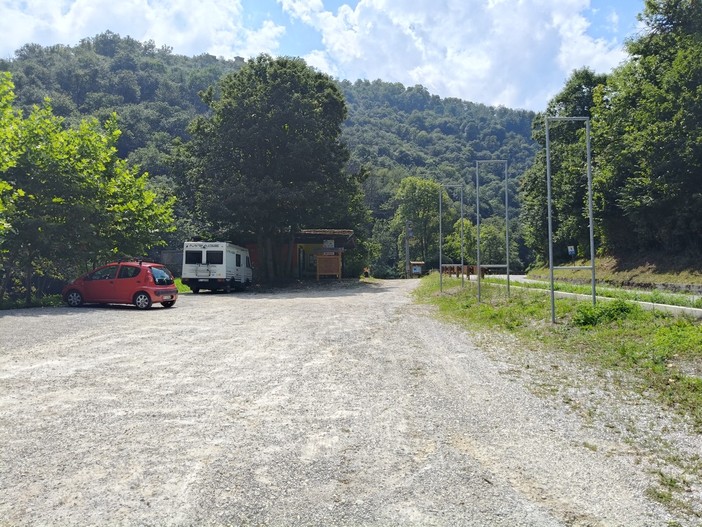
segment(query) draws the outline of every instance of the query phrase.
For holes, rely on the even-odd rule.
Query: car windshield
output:
[[[170,272],[166,268],[162,267],[152,267],[151,270],[154,280],[157,285],[172,285],[174,282],[173,278]]]

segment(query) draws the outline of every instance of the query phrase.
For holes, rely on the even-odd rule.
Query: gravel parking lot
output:
[[[613,429],[590,424],[570,407],[534,393],[532,382],[502,352],[479,343],[474,335],[434,319],[430,308],[412,303],[410,292],[416,281],[386,281],[375,284],[341,283],[271,292],[183,295],[172,309],[156,307],[144,313],[130,306],[34,309],[0,312],[0,525],[244,525],[291,526],[356,525],[479,526],[662,526],[673,520],[689,525],[647,496],[655,479],[633,446]]]

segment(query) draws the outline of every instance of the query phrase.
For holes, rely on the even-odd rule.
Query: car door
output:
[[[86,302],[99,303],[107,303],[116,301],[115,296],[115,278],[117,273],[118,265],[112,264],[98,269],[89,274],[84,282],[84,298]]]
[[[115,288],[116,301],[122,303],[131,303],[135,294],[141,287],[146,275],[146,269],[138,264],[128,263],[123,263],[120,266],[116,281]]]

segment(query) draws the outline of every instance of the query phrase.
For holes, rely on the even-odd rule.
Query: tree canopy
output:
[[[647,0],[640,16],[645,28],[627,43],[630,59],[609,74],[599,74],[584,68],[575,71],[542,115],[431,95],[424,87],[366,80],[337,82],[307,66],[301,59],[260,56],[252,61],[219,59],[211,56],[181,57],[164,48],[107,32],[81,41],[76,47],[24,45],[11,60],[0,60],[0,69],[12,72],[16,90],[0,82],[0,231],[8,241],[19,227],[31,186],[17,176],[37,159],[20,154],[31,131],[36,142],[62,129],[96,142],[127,162],[106,163],[129,173],[132,180],[119,194],[136,187],[136,204],[149,192],[158,204],[175,195],[175,231],[166,239],[175,247],[195,233],[260,242],[267,255],[266,274],[284,277],[290,258],[274,248],[301,227],[354,227],[374,267],[392,277],[403,270],[404,197],[408,187],[464,183],[465,218],[475,219],[475,160],[508,159],[509,225],[504,227],[504,180],[499,170],[481,174],[481,220],[497,242],[506,227],[523,263],[546,255],[544,116],[590,117],[592,121],[596,242],[599,249],[614,253],[633,251],[702,252],[701,196],[702,152],[702,21],[699,0]],[[588,231],[584,129],[576,123],[560,123],[551,129],[555,236],[558,256],[566,257],[566,246],[576,244],[580,254],[587,253]],[[435,264],[439,253],[432,225],[422,241],[413,239],[411,256]],[[456,206],[447,206],[446,243],[455,247]],[[130,204],[113,205],[114,213],[131,214]],[[72,172],[59,163],[45,171]],[[71,181],[51,182],[63,192]],[[120,230],[113,226],[109,236],[116,240]],[[137,176],[147,170],[151,178]]]
[[[262,55],[247,62],[240,70],[225,77],[218,85],[219,96],[210,88],[203,96],[212,114],[196,119],[190,129],[193,139],[189,150],[195,164],[188,175],[197,191],[197,210],[205,215],[213,232],[222,236],[230,234],[251,235],[260,241],[259,248],[267,247],[267,270],[269,278],[285,273],[284,266],[275,262],[273,247],[276,241],[287,240],[301,228],[335,226],[347,216],[358,187],[353,176],[345,170],[349,154],[341,139],[341,128],[347,113],[344,99],[337,85],[330,77],[311,68],[300,58],[278,58]]]
[[[173,198],[162,200],[147,187],[147,174],[140,175],[117,156],[115,144],[120,134],[113,117],[101,125],[95,118],[83,120],[73,126],[67,126],[63,118],[54,115],[48,103],[34,107],[25,119],[12,108],[12,82],[6,73],[0,80],[3,120],[0,127],[0,137],[5,138],[0,169],[0,188],[4,190],[0,212],[0,262],[3,272],[0,288],[0,300],[17,279],[23,276],[25,292],[30,295],[32,287],[32,274],[39,274],[60,277],[83,266],[121,255],[143,255],[151,247],[160,243],[162,234],[171,228]]]
[[[599,152],[596,185],[602,223],[602,242],[610,251],[633,251],[702,252],[702,161],[702,10],[698,0],[648,0],[641,18],[646,27],[640,36],[627,44],[632,59],[613,72],[599,92],[594,111],[596,146]]]
[[[220,100],[223,75],[241,70],[245,63],[244,59],[226,60],[206,55],[187,57],[172,54],[171,49],[108,32],[81,40],[77,46],[40,46],[29,43],[18,50],[12,60],[0,60],[0,69],[12,71],[17,85],[17,108],[28,111],[49,96],[54,114],[65,118],[67,123],[76,123],[89,116],[104,122],[116,113],[121,134],[116,143],[119,156],[126,159],[129,165],[150,173],[149,187],[164,196],[176,194],[179,199],[174,211],[177,230],[166,237],[173,248],[197,233],[223,233],[213,209],[205,213],[201,193],[204,189],[192,163],[192,141],[197,141],[189,125],[199,116],[210,118],[210,102]],[[378,80],[335,83],[346,102],[346,114],[341,123],[340,142],[346,145],[349,157],[345,164],[346,177],[334,183],[341,189],[347,184],[348,204],[336,203],[332,192],[305,209],[308,218],[285,218],[283,231],[301,223],[332,224],[355,229],[360,245],[381,243],[371,232],[384,232],[397,240],[400,235],[390,221],[375,229],[375,223],[394,217],[395,195],[402,178],[417,177],[434,181],[466,184],[466,215],[474,214],[473,171],[474,159],[509,158],[510,216],[517,221],[520,206],[517,194],[519,176],[530,164],[538,145],[529,138],[532,112],[493,107],[432,95],[422,86],[407,87]],[[480,186],[485,215],[504,215],[503,182],[501,176],[486,175]],[[279,197],[284,190],[271,180],[260,179],[256,195],[263,199],[265,184]],[[269,200],[271,215],[282,218],[289,203]],[[278,123],[272,123],[270,141],[280,143],[284,133]],[[391,256],[385,267],[401,269],[402,262]],[[286,200],[295,198],[294,193],[284,192]],[[279,92],[286,95],[288,88],[279,85]],[[237,240],[249,234],[236,232]],[[296,124],[289,122],[289,135]],[[432,261],[439,257],[432,248]],[[358,192],[361,184],[366,199]],[[290,99],[288,107],[299,103]],[[300,192],[309,195],[309,187]]]
[[[702,254],[702,132],[702,12],[698,0],[647,0],[640,20],[645,24],[642,32],[626,44],[631,58],[608,75],[597,75],[587,69],[574,71],[564,88],[549,104],[546,113],[534,119],[534,138],[544,144],[544,116],[590,117],[592,125],[594,205],[597,249],[614,255],[665,253],[669,255]],[[586,197],[585,139],[582,125],[560,123],[552,129],[553,217],[556,257],[564,258],[567,245],[579,245],[578,254],[587,254],[589,245]],[[547,252],[545,164],[546,158],[543,149],[522,180],[521,199],[526,244],[544,261]]]

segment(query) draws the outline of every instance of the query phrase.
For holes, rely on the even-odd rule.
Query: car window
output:
[[[154,278],[154,282],[158,285],[170,285],[174,283],[173,277],[169,271],[164,267],[151,267],[151,272]]]
[[[128,278],[133,278],[139,275],[141,268],[137,266],[131,265],[122,265],[119,271],[118,277],[119,279]]]
[[[89,275],[91,280],[99,280],[112,279],[115,277],[117,270],[117,265],[111,265],[106,267],[98,269]]]

